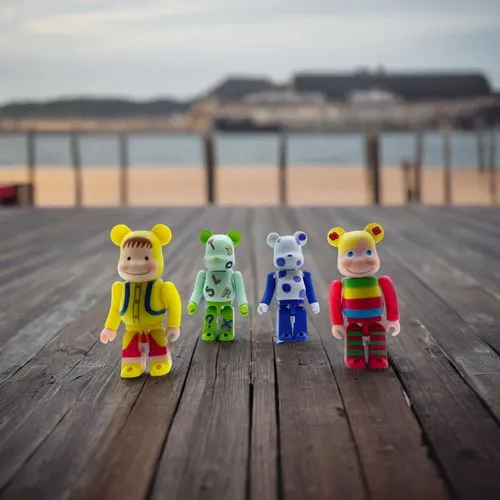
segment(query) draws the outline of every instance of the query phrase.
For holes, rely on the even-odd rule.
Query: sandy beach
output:
[[[290,205],[364,205],[371,201],[365,168],[358,166],[290,166],[288,170],[288,199]],[[173,167],[157,168],[134,166],[129,169],[129,204],[137,206],[182,205],[205,205],[205,183],[204,172],[201,167]],[[278,203],[278,172],[275,166],[218,167],[216,181],[216,203],[230,205],[272,205]],[[75,199],[75,179],[71,167],[54,167],[41,165],[37,167],[35,178],[35,197],[37,206],[73,206]],[[119,204],[119,170],[112,167],[86,167],[82,169],[83,203],[87,206],[114,206]],[[456,204],[490,204],[489,173],[478,173],[472,166],[470,170],[454,171],[452,179],[452,201]],[[383,167],[381,179],[382,203],[389,205],[403,204],[405,200],[402,171],[398,168]],[[443,173],[441,168],[426,168],[422,172],[422,202],[432,204],[442,204],[444,196]],[[0,182],[25,182],[29,178],[26,169],[15,167],[0,167]]]

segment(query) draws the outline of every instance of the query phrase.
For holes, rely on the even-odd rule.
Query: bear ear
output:
[[[345,234],[345,230],[343,228],[339,227],[334,227],[329,230],[327,236],[327,240],[330,245],[334,247],[338,247],[339,246],[341,237]]]
[[[383,239],[384,235],[384,230],[382,226],[380,224],[376,223],[369,223],[363,230],[371,234],[371,235],[377,244],[379,242]]]
[[[171,229],[167,226],[163,224],[156,224],[151,230],[151,231],[159,240],[162,246],[166,245],[171,241],[172,237],[172,233]]]
[[[112,242],[116,245],[120,247],[124,240],[127,235],[132,231],[127,225],[123,224],[118,224],[113,227],[110,232],[110,238]]]
[[[298,245],[302,246],[306,244],[308,240],[307,234],[305,232],[301,231],[298,231],[294,233],[294,237]]]
[[[239,244],[241,241],[241,234],[237,231],[233,229],[228,232],[227,235],[232,241],[235,246]]]
[[[199,235],[199,239],[202,244],[206,244],[209,239],[213,234],[210,230],[204,229],[206,230],[201,231]]]
[[[275,232],[272,232],[268,234],[266,238],[266,243],[272,248],[274,248],[275,245],[277,240],[280,236],[279,234]]]

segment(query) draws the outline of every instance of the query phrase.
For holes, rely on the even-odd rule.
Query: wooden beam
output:
[[[451,142],[450,138],[451,126],[449,123],[445,123],[443,127],[443,184],[444,192],[443,192],[445,204],[452,204],[452,177],[451,172],[452,164],[452,153]]]
[[[29,130],[26,136],[26,143],[28,175],[28,180],[34,187],[35,179],[36,157],[36,132],[33,130]]]
[[[380,194],[380,154],[379,149],[380,135],[377,130],[368,130],[365,135],[365,149],[366,155],[365,157],[366,165],[370,181],[370,185],[372,189],[372,203],[376,204],[380,204],[381,197]]]
[[[476,129],[477,149],[478,162],[477,166],[479,172],[485,172],[485,136],[484,132],[485,124],[484,118],[481,117],[476,120],[475,125]]]
[[[489,173],[489,186],[490,198],[491,204],[497,204],[498,200],[497,199],[498,189],[497,182],[496,159],[496,141],[497,137],[496,133],[496,129],[493,125],[490,132],[489,155],[489,163],[488,167]]]
[[[279,137],[278,148],[278,158],[279,180],[279,200],[281,206],[287,204],[287,142],[287,134],[286,130],[281,130]]]
[[[421,203],[422,181],[422,172],[423,150],[423,131],[419,128],[416,133],[415,142],[415,148],[414,171],[414,201]]]
[[[83,198],[82,174],[81,167],[81,159],[79,143],[79,134],[73,131],[70,135],[70,147],[73,170],[74,170],[75,201],[75,206],[82,206]]]
[[[126,132],[121,132],[118,139],[119,141],[119,150],[120,172],[120,201],[121,205],[128,205],[129,201],[129,154],[128,141],[129,137]]]
[[[213,132],[209,129],[204,135],[204,166],[206,174],[207,204],[211,205],[215,203],[215,167],[215,160],[214,141]]]

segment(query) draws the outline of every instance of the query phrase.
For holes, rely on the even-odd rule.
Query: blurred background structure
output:
[[[347,7],[339,2],[314,0],[306,7],[294,0],[243,2],[155,2],[76,1],[68,5],[58,0],[28,1],[3,5],[0,11],[0,26],[8,41],[0,50],[3,72],[0,88],[0,198],[3,203],[33,203],[39,205],[144,205],[224,203],[235,204],[306,204],[497,203],[497,147],[500,116],[500,66],[492,48],[500,42],[500,7],[491,2],[409,2],[356,0]]]

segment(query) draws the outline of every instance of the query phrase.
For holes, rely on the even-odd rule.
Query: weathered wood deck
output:
[[[0,499],[215,499],[219,500],[390,499],[500,499],[500,211],[493,208],[403,208],[301,209],[263,208],[157,209],[9,210],[0,212]],[[116,277],[117,250],[107,237],[110,226],[121,221],[137,228],[163,222],[172,226],[175,240],[166,250],[166,275],[178,285],[185,306],[204,253],[196,235],[205,226],[218,232],[237,227],[245,237],[237,252],[237,267],[243,271],[252,310],[249,318],[237,318],[237,339],[231,346],[199,342],[200,316],[184,318],[180,341],[172,345],[174,369],[167,378],[126,381],[119,379],[120,340],[106,346],[97,341],[108,307],[110,284]],[[380,245],[383,272],[392,276],[400,295],[403,333],[390,341],[391,368],[385,372],[347,372],[342,363],[342,344],[331,337],[326,299],[328,283],[336,276],[336,252],[326,244],[325,233],[333,224],[355,229],[375,219],[386,227],[386,238]],[[312,272],[323,312],[310,318],[311,340],[303,345],[274,345],[271,333],[274,313],[260,317],[254,312],[272,261],[265,239],[267,231],[290,232],[300,229],[309,232],[305,266]]]

